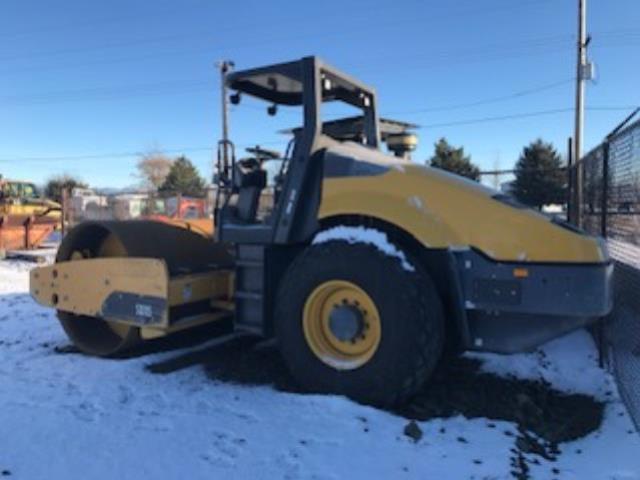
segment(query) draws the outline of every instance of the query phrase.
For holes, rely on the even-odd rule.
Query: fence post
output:
[[[24,249],[28,251],[31,247],[31,235],[32,225],[34,221],[34,216],[32,215],[28,217],[24,221],[23,225],[24,229]]]
[[[601,203],[601,236],[607,238],[608,205],[609,187],[609,167],[610,143],[608,139],[602,144],[602,151],[603,155],[602,164],[602,180]]]
[[[5,227],[8,222],[8,218],[5,214],[1,214],[0,217],[0,260],[4,259],[6,256],[5,240],[4,238],[3,231]]]
[[[62,205],[61,206],[61,237],[64,238],[66,231],[66,223],[68,211],[68,191],[66,187],[62,189],[61,201]]]
[[[606,239],[607,235],[609,188],[609,170],[610,148],[610,141],[608,136],[602,145],[602,175],[601,204],[600,233],[602,237]],[[608,361],[608,355],[606,339],[606,327],[607,317],[603,317],[598,321],[597,328],[597,337],[599,356],[599,366],[604,369]]]

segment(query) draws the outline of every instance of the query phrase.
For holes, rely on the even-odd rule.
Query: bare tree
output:
[[[173,163],[173,159],[167,156],[158,150],[152,150],[143,154],[136,164],[137,172],[137,177],[141,179],[145,187],[156,190],[164,183]]]

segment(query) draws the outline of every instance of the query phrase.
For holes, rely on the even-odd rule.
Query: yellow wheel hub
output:
[[[340,370],[351,370],[366,364],[373,356],[379,345],[381,337],[381,324],[378,310],[374,302],[366,292],[351,282],[340,280],[332,280],[323,283],[314,289],[305,302],[303,314],[303,329],[307,343],[316,356],[327,365]]]

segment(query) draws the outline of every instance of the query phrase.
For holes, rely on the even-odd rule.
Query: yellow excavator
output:
[[[246,96],[265,101],[272,116],[282,105],[300,110],[303,127],[296,130],[274,177],[272,208],[258,216],[259,201],[268,184],[263,158],[236,160],[234,145],[227,137],[219,143],[216,206],[210,229],[192,228],[188,222],[170,224],[146,221],[88,222],[75,227],[63,240],[55,264],[31,271],[31,294],[40,303],[56,309],[64,331],[83,353],[113,357],[143,341],[231,316],[236,330],[276,339],[282,354],[296,380],[310,391],[339,393],[373,405],[395,405],[411,397],[430,377],[447,343],[461,350],[520,352],[590,323],[611,311],[612,265],[603,241],[515,202],[512,198],[461,177],[382,152],[376,93],[374,89],[312,56],[300,60],[226,74],[224,87],[232,91],[231,103],[239,103]],[[327,103],[344,103],[361,111],[357,134],[345,140],[321,120]],[[416,137],[407,137],[407,149],[414,146]],[[394,149],[403,143],[401,137],[393,137]]]
[[[61,205],[54,201],[42,197],[34,183],[25,181],[5,179],[0,174],[0,214],[5,215],[25,216],[32,215],[42,215],[54,218],[60,218],[61,214]]]
[[[61,225],[61,205],[51,200],[41,197],[35,185],[30,182],[5,179],[0,174],[0,252],[37,248],[55,230]]]

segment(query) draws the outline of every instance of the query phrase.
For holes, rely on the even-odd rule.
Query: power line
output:
[[[549,115],[573,111],[573,108],[562,108],[558,109],[555,109],[533,112],[513,114],[497,116],[491,116],[465,120],[429,124],[420,126],[421,129],[434,128],[453,126],[467,125],[480,123],[484,123],[514,119],[525,118]]]
[[[53,65],[21,67],[0,70],[0,74],[5,75],[28,73],[28,74],[59,70],[65,70],[135,62],[169,56],[179,56],[183,58],[196,55],[201,56],[205,55],[211,58],[222,56],[229,56],[228,52],[223,55],[218,54],[209,47],[195,49],[174,51],[165,51],[140,55],[93,61],[87,61],[71,63],[57,63]],[[433,62],[441,59],[446,61],[445,66],[473,60],[482,60],[494,58],[501,59],[507,58],[520,57],[529,52],[545,53],[551,51],[564,51],[570,43],[570,39],[566,38],[563,42],[556,42],[557,46],[562,48],[546,48],[546,50],[539,50],[546,45],[524,45],[524,49],[513,51],[513,43],[508,45],[509,51],[506,55],[503,50],[493,48],[484,51],[480,50],[469,51],[437,52],[426,57],[411,56],[405,60],[410,60],[409,68],[405,65],[404,69],[415,69],[412,65],[418,60],[427,60],[431,63],[424,65],[418,65],[418,69],[434,68]],[[362,71],[388,70],[388,66],[368,68],[367,65],[388,60],[399,60],[398,55],[382,56],[378,55],[359,62],[366,67],[358,69]],[[245,46],[234,45],[231,49],[233,51],[244,48]],[[247,45],[246,47],[255,47],[253,45]],[[487,57],[477,57],[483,54]],[[452,57],[459,62],[452,61]],[[443,65],[436,65],[439,69]]]
[[[182,38],[187,38],[208,35],[212,33],[208,30],[197,34],[183,34],[152,38],[137,39],[124,42],[116,42],[84,48],[67,49],[55,51],[35,52],[25,55],[0,57],[0,61],[17,60],[27,58],[54,56],[66,54],[81,53],[121,47],[128,47],[176,40]],[[26,72],[54,70],[70,68],[135,61],[169,55],[184,55],[190,53],[203,53],[211,54],[211,48],[185,51],[184,50],[124,58],[62,65],[59,64],[36,68],[30,67],[7,70],[2,70],[3,74]],[[635,39],[640,35],[640,29],[626,28],[628,29],[606,31],[599,34],[614,41],[613,45],[618,45],[622,43],[614,40],[624,40],[623,46],[628,46],[628,38]],[[276,43],[314,36],[307,33],[303,35],[279,37],[263,39],[259,42],[251,42],[242,44],[234,43],[232,50],[262,46],[266,43]],[[358,33],[359,29],[352,28],[339,34],[333,33],[332,37]],[[545,38],[527,41],[531,47],[540,47],[544,45],[534,43]],[[546,38],[564,38],[568,42],[573,40],[573,35],[559,36]],[[607,46],[605,41],[605,45],[598,41],[598,47]],[[371,25],[366,23],[365,28],[370,29]],[[394,22],[386,25],[394,25],[399,22]],[[322,32],[319,36],[327,36]],[[631,36],[625,39],[624,35]],[[219,27],[215,32],[220,32]]]
[[[565,43],[568,39],[564,36],[552,36],[525,40],[507,45],[497,44],[492,44],[473,49],[458,50],[441,52],[436,55],[446,58],[449,66],[452,62],[452,57],[464,58],[469,56],[477,60],[482,52],[491,54],[500,53],[500,58],[505,58],[504,52],[499,49],[506,47],[511,50],[515,47],[540,47],[556,45],[560,42]],[[39,101],[51,101],[51,97],[56,98],[60,96],[67,98],[74,95],[98,94],[99,95],[124,93],[131,95],[130,89],[140,88],[144,89],[159,87],[158,83],[137,86],[101,87],[93,89],[85,89],[72,91],[48,92],[37,94],[31,94],[0,97],[0,103],[4,101],[5,105],[27,103],[34,100]],[[173,87],[193,86],[192,81],[172,83]],[[545,89],[554,87],[556,84],[539,87]],[[384,59],[378,56],[376,60],[377,65]],[[205,87],[205,82],[196,81],[200,86]],[[519,92],[513,95],[524,95],[529,92]],[[495,100],[491,99],[480,103],[491,103]],[[416,57],[412,56],[413,63],[415,64]],[[140,93],[147,95],[149,91],[144,91]],[[434,68],[431,63],[427,68]],[[167,85],[163,82],[162,86]]]
[[[148,90],[160,87],[178,88],[180,89],[186,86],[200,86],[205,87],[210,84],[202,80],[188,80],[186,81],[180,81],[156,83],[137,85],[125,85],[113,87],[98,87],[89,89],[85,89],[18,95],[0,97],[0,101],[6,105],[11,104],[18,104],[35,100],[39,101],[62,97],[66,98],[76,95],[96,94],[99,96],[106,94],[112,94],[125,93],[129,95],[136,89],[141,90],[141,94],[148,94]],[[482,46],[479,50],[468,52],[459,50],[452,52],[442,52],[445,56],[449,57],[456,54],[464,53],[471,54],[476,58],[480,52],[485,50]],[[530,40],[520,43],[525,45],[536,44],[544,44],[549,41],[549,37],[539,39]],[[555,87],[556,83],[549,85],[545,85],[535,88],[543,90]],[[515,96],[525,95],[530,92],[524,91],[513,94]],[[486,103],[493,103],[494,99],[480,101],[479,104]],[[497,45],[493,44],[487,47],[492,50]],[[448,110],[456,107],[444,107],[443,109]],[[557,37],[551,37],[553,41],[557,41]],[[436,111],[440,109],[436,108],[427,111]],[[382,59],[378,58],[378,62]]]
[[[358,71],[388,71],[387,60],[407,60],[404,70],[414,70],[444,68],[463,63],[521,58],[537,55],[567,51],[571,44],[571,36],[562,36],[547,37],[502,45],[498,44],[493,44],[478,48],[449,51],[431,52],[429,56],[423,57],[412,56],[404,59],[395,55],[383,57],[378,55],[369,59],[362,59],[354,65],[361,64],[363,68],[354,67]],[[90,61],[63,63],[57,63],[53,65],[20,67],[0,70],[0,74],[4,75],[21,74],[30,74],[48,71],[63,70],[111,65],[123,63],[136,62],[169,56],[179,56],[183,58],[195,55],[205,55],[211,58],[218,55],[209,47],[195,49],[172,51],[165,51],[133,56]],[[600,48],[630,46],[628,42],[616,45],[599,45]],[[235,50],[255,45],[236,45],[230,48]],[[421,60],[427,62],[416,63]]]
[[[492,116],[456,121],[429,124],[420,126],[420,129],[467,125],[500,121],[551,115],[561,113],[574,112],[574,108],[569,107],[567,108],[562,108],[554,109],[532,112],[512,114],[497,116]],[[629,106],[623,107],[612,106],[614,107],[588,107],[587,110],[602,111],[625,110],[629,110],[634,107]]]
[[[0,158],[0,163],[14,163],[19,162],[32,163],[47,162],[68,161],[91,160],[118,158],[127,158],[143,156],[148,151],[140,150],[138,151],[131,151],[107,153],[94,153],[67,155],[51,156],[24,157]],[[213,146],[204,146],[164,149],[158,149],[160,153],[169,154],[194,153],[197,152],[215,152],[217,147]],[[284,145],[288,142],[284,140],[280,141],[276,141],[258,142],[259,145]],[[257,143],[245,143],[236,145],[237,148],[255,147]]]
[[[17,55],[0,57],[0,61],[4,62],[8,61],[46,57],[51,57],[69,54],[82,53],[115,48],[128,47],[153,43],[159,43],[176,40],[185,37],[185,35],[171,35],[169,36],[159,37],[151,39],[142,39],[120,42],[114,42],[97,46],[84,48],[73,48],[54,51],[34,52],[24,55]]]
[[[387,113],[390,115],[402,114],[403,115],[455,110],[468,108],[487,104],[496,103],[526,96],[546,91],[573,82],[573,78],[571,78],[520,91],[512,94],[466,103],[454,104],[446,106],[433,107],[421,109]]]
[[[628,105],[624,106],[598,106],[586,107],[587,110],[594,111],[617,111],[630,110],[636,107],[634,106],[636,105]]]
[[[438,69],[469,62],[499,60],[558,52],[564,52],[570,45],[570,40],[566,39],[562,42],[557,42],[553,45],[525,45],[520,49],[514,49],[513,44],[507,45],[501,50],[494,47],[485,50],[479,49],[463,51],[450,51],[432,52],[429,56],[419,57],[414,55],[407,59],[407,65],[403,66],[404,70]],[[218,55],[209,47],[187,51],[166,51],[142,55],[102,60],[50,65],[42,67],[23,67],[0,70],[0,74],[4,75],[41,73],[46,71],[65,70],[137,62],[169,56],[179,56],[183,59],[190,56],[206,56],[210,58],[229,55]],[[360,72],[381,71],[389,71],[388,60],[405,60],[396,55],[382,56],[378,55],[358,62],[350,62],[353,70]],[[384,66],[371,66],[380,64],[382,62]],[[420,64],[415,62],[423,60]]]
[[[38,157],[18,157],[10,159],[5,158],[0,160],[0,162],[6,163],[9,162],[47,162],[64,161],[87,160],[114,158],[125,158],[144,155],[145,151],[130,151],[126,152],[121,152],[98,154],[60,155],[62,156]],[[159,149],[163,153],[180,153],[189,152],[210,151],[214,151],[214,146],[209,147],[194,147],[171,149]]]
[[[214,85],[214,80],[180,80],[176,81],[158,82],[153,83],[90,88],[74,90],[66,90],[0,97],[0,104],[4,106],[17,106],[47,103],[58,103],[99,100],[110,100],[130,97],[174,93],[184,93],[193,91],[210,90]]]
[[[476,56],[478,52],[488,54],[494,53],[503,54],[505,48],[510,51],[515,47],[534,48],[540,48],[554,44],[558,46],[568,46],[571,41],[571,35],[558,35],[549,37],[543,37],[505,44],[491,44],[473,49],[467,48],[460,50],[435,52],[426,59],[443,58],[450,62],[452,57]],[[215,52],[209,47],[195,49],[172,51],[165,51],[137,56],[61,65],[57,63],[51,66],[14,68],[1,70],[0,73],[4,74],[36,72],[61,69],[136,61],[152,58],[177,55],[183,56],[191,54],[207,54],[211,56],[220,56],[220,52]],[[293,37],[267,38],[260,41],[241,44],[235,43],[227,50],[233,51],[260,46],[270,43],[279,43],[303,38],[307,39],[314,36],[308,33]],[[348,35],[358,32],[352,28],[347,31],[331,35],[332,37]],[[360,63],[369,65],[373,59],[377,62],[384,59],[377,55]],[[406,59],[415,62],[417,56],[413,55]],[[397,54],[386,58],[398,59]],[[140,40],[144,43],[149,43],[153,40]],[[122,42],[119,46],[126,46],[127,42]],[[0,61],[6,61],[8,58],[0,58]]]
[[[113,23],[117,23],[133,19],[138,19],[142,17],[147,21],[150,17],[184,11],[184,5],[181,3],[180,7],[161,8],[151,12],[147,9],[142,14],[122,15],[113,17],[101,18],[90,20],[85,19],[77,22],[70,22],[54,25],[45,26],[38,29],[27,31],[10,32],[0,35],[0,39],[5,39],[28,36],[50,32],[76,30],[80,28],[91,28],[102,25]]]
[[[66,64],[57,63],[53,65],[41,67],[23,67],[1,70],[0,73],[4,74],[29,73],[106,65],[151,59],[163,56],[179,55],[183,57],[191,54],[214,55],[210,47],[194,49],[173,51],[166,51],[130,57]],[[480,53],[489,54],[497,54],[503,58],[507,57],[503,49],[508,49],[508,57],[519,51],[513,51],[514,46],[524,47],[528,49],[537,49],[555,45],[568,47],[574,37],[570,35],[556,35],[556,36],[525,40],[526,41],[505,45],[495,44],[481,47]],[[445,58],[449,64],[452,56],[459,58],[468,57],[474,58],[478,56],[475,50],[468,48],[462,51],[440,52],[428,58]],[[290,41],[292,37],[279,37],[281,38],[263,39],[258,43],[254,42],[242,44],[235,43],[230,50],[235,50],[254,47],[258,45],[262,46],[267,43]],[[99,46],[99,48],[109,48],[117,46],[127,46],[157,42],[161,39],[141,39],[131,42],[124,42]],[[350,30],[339,35],[356,33],[352,27]],[[175,39],[182,36],[161,37],[163,39]],[[309,38],[309,33],[294,38]],[[415,64],[416,57],[412,56],[410,60]],[[376,62],[380,61],[380,56],[375,56]],[[627,33],[632,30],[628,29],[621,33]],[[628,46],[628,42],[624,42],[623,46]],[[393,59],[398,59],[397,55],[393,55]],[[607,47],[606,43],[598,46]],[[72,51],[85,51],[76,49]],[[433,64],[428,66],[433,69]],[[611,31],[607,34],[615,33]],[[333,38],[337,34],[332,34]]]
[[[189,93],[203,91],[213,91],[215,81],[193,80],[181,80],[177,81],[130,85],[123,85],[111,87],[102,87],[74,90],[47,92],[25,95],[17,95],[0,97],[0,105],[7,106],[17,106],[48,103],[56,103],[79,102],[101,100],[114,100],[131,97],[178,93]],[[516,92],[508,95],[466,103],[404,111],[389,112],[385,115],[406,115],[442,111],[450,111],[488,104],[496,103],[539,93],[561,86],[572,81],[572,79],[563,80]],[[244,104],[240,105],[249,108],[261,109],[261,106]]]
[[[112,158],[122,158],[139,157],[147,152],[141,150],[135,151],[93,154],[95,153],[51,156],[0,158],[0,163],[31,162],[44,162],[67,161],[90,160]],[[562,108],[535,112],[531,112],[466,120],[454,122],[442,123],[425,125],[420,127],[422,129],[458,125],[463,125],[477,123],[486,123],[514,119],[525,118],[563,113],[572,112],[574,108]],[[166,149],[159,149],[162,153],[173,154],[177,154],[189,152],[216,151],[214,146],[201,146],[197,147],[190,147]],[[589,110],[630,110],[636,106],[599,106],[587,108]],[[276,141],[258,142],[259,145],[284,145],[288,143],[285,139],[281,141]],[[244,143],[236,145],[237,148],[255,147],[256,143]]]
[[[195,38],[211,35],[211,30],[207,29],[202,32],[181,34],[151,38],[142,38],[120,42],[114,42],[88,47],[34,52],[18,55],[0,57],[0,61],[6,61],[89,52],[107,49],[173,41],[178,39]],[[471,15],[520,9],[528,5],[537,5],[550,2],[552,0],[534,0],[524,1],[520,0],[517,4],[509,3],[500,7],[489,8],[485,6],[481,8],[461,9],[453,12],[449,10],[447,15],[427,19],[434,22],[449,18],[457,19],[462,15]],[[323,37],[332,37],[356,34],[361,30],[369,30],[374,27],[378,28],[386,26],[401,25],[418,22],[424,23],[425,19],[418,17],[411,19],[384,21],[376,25],[365,17],[361,25],[350,24],[350,28],[339,33],[334,32],[328,33],[323,29],[318,36]],[[240,46],[250,47],[261,46],[274,40],[279,41],[286,41],[309,37],[309,31],[298,35],[281,37],[263,38],[259,41],[242,44]],[[216,28],[215,32],[226,32],[255,31],[255,27],[263,27],[265,22],[255,22],[251,24],[242,24]],[[307,18],[294,17],[287,23],[306,21]],[[328,18],[344,18],[344,13],[333,15]],[[267,25],[269,31],[273,30],[273,25]],[[363,14],[359,14],[357,18],[363,18]],[[386,6],[377,10],[386,10]]]

